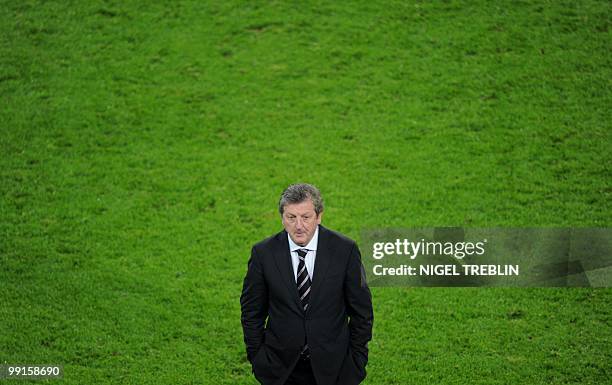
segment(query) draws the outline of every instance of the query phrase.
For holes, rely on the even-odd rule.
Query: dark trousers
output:
[[[312,371],[312,368],[309,359],[299,359],[294,369],[289,377],[285,383],[285,385],[316,385],[316,381]]]

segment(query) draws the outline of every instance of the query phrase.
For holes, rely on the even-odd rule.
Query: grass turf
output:
[[[290,183],[305,180],[320,186],[327,204],[323,223],[358,240],[362,228],[392,226],[610,226],[610,78],[610,3],[605,1],[553,2],[453,2],[250,3],[177,1],[162,5],[143,2],[16,2],[2,1],[0,24],[1,235],[0,240],[0,362],[65,364],[65,383],[159,383],[254,384],[242,345],[238,298],[251,244],[281,229],[275,206],[281,190]],[[603,384],[611,377],[610,289],[440,289],[373,288],[376,323],[366,384],[551,384]]]

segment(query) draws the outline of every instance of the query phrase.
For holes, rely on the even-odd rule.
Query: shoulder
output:
[[[333,230],[327,228],[323,226],[319,226],[319,237],[327,240],[331,244],[338,245],[342,245],[350,247],[357,245],[355,241],[343,234]]]
[[[286,244],[288,249],[287,233],[283,230],[278,233],[271,236],[260,241],[253,245],[253,251],[264,254],[268,254],[269,252],[273,252],[281,248]]]
[[[348,256],[353,255],[359,255],[359,250],[355,241],[343,234],[326,228],[320,225],[319,240],[319,245],[322,250],[327,250],[337,256],[344,255]]]

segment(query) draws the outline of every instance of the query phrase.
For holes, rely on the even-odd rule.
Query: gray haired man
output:
[[[263,384],[290,385],[294,384],[343,385],[359,384],[365,377],[368,358],[368,343],[372,337],[373,316],[372,301],[358,247],[354,241],[321,225],[323,213],[323,200],[318,189],[310,184],[293,184],[283,191],[279,203],[279,210],[284,230],[254,245],[252,249],[241,297],[242,324],[248,359],[251,363],[254,375]]]

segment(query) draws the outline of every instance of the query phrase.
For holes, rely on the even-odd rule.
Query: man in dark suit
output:
[[[284,230],[279,233],[256,244],[252,249],[241,297],[242,324],[248,359],[252,365],[254,375],[262,384],[277,385],[309,384],[318,385],[344,385],[359,384],[366,376],[365,366],[368,360],[368,342],[372,336],[373,314],[371,298],[359,250],[354,241],[320,225],[323,212],[323,202],[318,188],[307,184],[290,185],[282,194],[279,205]]]

